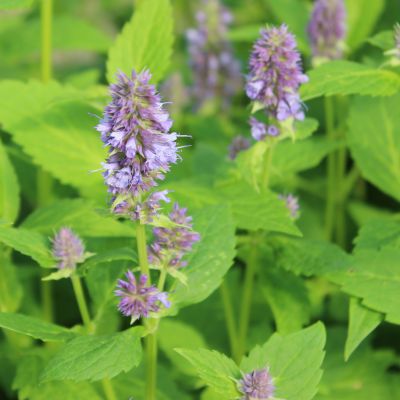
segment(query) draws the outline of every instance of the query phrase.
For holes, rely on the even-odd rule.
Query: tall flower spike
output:
[[[249,64],[249,73],[247,77],[246,92],[248,96],[251,100],[256,101],[267,111],[268,116],[278,121],[282,121],[292,118],[299,120],[304,119],[304,114],[298,91],[300,84],[307,82],[308,78],[302,71],[300,55],[298,51],[295,38],[288,30],[286,24],[279,27],[269,27],[266,29],[262,29],[260,33],[261,37],[254,44]]]
[[[273,380],[267,368],[263,369],[257,370],[247,374],[239,381],[239,389],[243,395],[240,400],[272,400],[275,391],[275,387],[273,383]]]
[[[117,212],[133,210],[132,216],[137,218],[135,211],[138,202],[143,202],[147,191],[157,185],[156,181],[164,178],[164,173],[170,170],[170,165],[178,160],[176,141],[178,135],[174,133],[169,133],[172,123],[168,113],[163,109],[163,104],[154,86],[149,83],[151,76],[148,70],[137,74],[134,70],[130,79],[122,72],[118,74],[118,83],[110,85],[110,92],[112,100],[105,109],[103,118],[96,128],[101,134],[102,141],[109,149],[109,155],[107,161],[103,164],[104,170],[103,176],[108,187],[108,191],[112,194],[113,210]]]
[[[149,317],[149,312],[159,312],[162,303],[166,307],[170,307],[170,303],[168,300],[167,293],[159,291],[155,286],[147,285],[148,278],[147,275],[142,274],[139,279],[139,281],[137,281],[134,274],[130,270],[126,274],[127,281],[120,279],[118,282],[117,289],[114,294],[121,298],[118,307],[121,313],[126,316],[131,318],[131,324],[141,317]]]
[[[176,226],[169,228],[158,227],[153,230],[155,241],[149,248],[149,262],[154,265],[178,268],[184,267],[188,264],[183,259],[184,255],[192,249],[193,244],[200,240],[200,235],[192,230],[192,217],[186,215],[187,209],[185,208],[179,208],[179,204],[175,203],[172,211],[169,216],[172,222],[176,223]]]
[[[225,106],[229,105],[231,97],[239,90],[242,83],[239,62],[234,58],[231,45],[227,38],[227,34],[228,28],[233,19],[231,14],[226,8],[222,6],[219,0],[202,0],[201,10],[197,12],[196,17],[197,27],[194,29],[189,29],[186,34],[190,58],[190,62],[194,75],[193,97],[195,98],[199,106],[205,101],[212,98],[218,97],[224,100]]]
[[[344,0],[316,0],[314,6],[310,22],[308,28],[308,32],[311,44],[313,56],[316,59],[328,60],[339,59],[343,57],[344,45],[344,41],[346,33],[346,12]]]
[[[78,236],[73,233],[71,229],[64,227],[59,230],[59,231],[55,236],[53,240],[53,254],[54,258],[58,261],[57,268],[60,269],[75,269],[77,264],[83,262],[87,257],[84,246],[81,240]]]

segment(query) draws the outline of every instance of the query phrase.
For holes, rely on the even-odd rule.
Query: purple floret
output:
[[[302,71],[301,60],[294,35],[289,32],[286,24],[279,27],[269,27],[260,31],[261,36],[254,45],[249,64],[249,73],[247,77],[246,92],[248,96],[251,100],[256,101],[265,108],[268,116],[278,121],[282,121],[292,118],[299,120],[304,119],[304,114],[298,91],[300,85],[308,81],[307,77]]]
[[[316,0],[314,6],[310,22],[308,28],[308,32],[312,49],[313,57],[331,60],[336,59],[340,59],[343,57],[344,41],[346,34],[346,12],[345,5],[343,0]]]
[[[158,227],[153,230],[155,239],[153,244],[149,248],[149,262],[155,265],[179,268],[184,267],[188,264],[182,258],[190,251],[195,243],[200,240],[200,235],[192,230],[192,217],[186,215],[187,209],[185,208],[179,208],[179,204],[175,203],[172,211],[169,216],[171,221],[178,225],[170,228]]]
[[[121,298],[118,307],[120,311],[124,316],[131,317],[131,324],[141,317],[148,318],[150,312],[159,312],[162,303],[166,308],[170,307],[170,303],[166,292],[160,292],[155,286],[147,285],[148,278],[145,274],[140,275],[139,281],[137,281],[134,274],[130,270],[126,274],[127,281],[120,279],[118,282],[117,289],[114,294]]]
[[[275,391],[275,387],[273,383],[273,380],[267,368],[259,370],[256,370],[243,376],[243,377],[239,382],[240,386],[239,389],[243,395],[240,400],[254,400],[258,399],[263,400],[267,400],[272,399]]]
[[[236,159],[238,153],[247,149],[250,147],[250,141],[246,138],[240,135],[239,135],[235,137],[234,137],[230,145],[229,146],[229,158],[232,160]]]

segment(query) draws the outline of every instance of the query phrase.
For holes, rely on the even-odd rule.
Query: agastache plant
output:
[[[130,317],[132,324],[141,318],[147,330],[146,347],[148,355],[147,372],[146,399],[153,400],[155,396],[157,349],[156,333],[161,309],[171,307],[168,292],[164,291],[167,275],[177,276],[169,270],[187,266],[184,256],[200,238],[199,234],[192,230],[192,218],[186,215],[187,210],[175,204],[170,214],[161,218],[161,202],[169,203],[168,190],[155,191],[154,188],[170,169],[170,165],[178,162],[177,132],[170,133],[172,122],[156,89],[150,82],[151,74],[147,70],[139,73],[133,70],[130,77],[121,72],[117,76],[117,83],[110,85],[111,102],[105,107],[103,118],[96,128],[101,134],[101,139],[110,151],[107,160],[103,165],[104,169],[103,177],[111,195],[111,211],[116,214],[129,217],[137,223],[136,237],[140,271],[139,278],[130,269],[126,274],[126,280],[119,279],[114,293],[119,299],[118,309],[125,316]],[[155,225],[154,232],[155,241],[149,247],[146,242],[145,224]],[[157,285],[152,284],[151,268],[160,271]]]
[[[250,123],[252,130],[252,135],[257,141],[262,140],[267,136],[277,136],[281,131],[284,122],[304,119],[304,113],[298,90],[300,85],[308,81],[307,76],[302,72],[301,61],[295,38],[289,31],[285,24],[278,27],[268,27],[261,30],[260,37],[254,45],[249,64],[249,71],[246,84],[246,94],[254,103],[254,110],[264,109],[269,119],[267,126],[252,116]]]
[[[200,9],[196,14],[197,27],[188,30],[186,34],[190,58],[190,65],[193,71],[193,75],[194,84],[192,88],[192,95],[196,102],[199,108],[208,100],[215,99],[219,96],[223,101],[223,106],[228,106],[233,95],[237,92],[241,85],[242,79],[240,71],[240,63],[234,58],[231,45],[227,37],[228,28],[233,20],[231,13],[223,6],[219,0],[202,0]]]
[[[345,48],[344,41],[346,34],[346,10],[344,0],[316,0],[308,27],[308,33],[312,49],[313,58],[315,64],[328,60],[341,59]]]
[[[275,390],[272,377],[270,374],[269,369],[265,368],[265,369],[256,370],[244,375],[239,384],[239,390],[243,395],[240,400],[272,400]]]

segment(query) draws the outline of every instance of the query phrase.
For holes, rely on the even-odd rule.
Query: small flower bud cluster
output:
[[[164,267],[182,268],[186,266],[187,262],[182,259],[191,250],[193,245],[200,240],[200,235],[192,230],[192,217],[186,215],[187,209],[185,208],[180,208],[176,202],[169,216],[171,221],[176,225],[170,228],[158,227],[153,230],[155,241],[149,248],[149,262],[157,266]]]
[[[53,240],[53,255],[57,262],[57,268],[61,270],[65,269],[69,269],[74,270],[78,264],[83,262],[87,257],[83,243],[79,237],[73,233],[71,229],[64,227],[59,230],[59,231],[55,236]]]
[[[239,383],[240,387],[238,388],[243,395],[240,400],[272,400],[275,390],[272,377],[269,372],[267,368],[259,370],[256,370],[243,376]]]
[[[308,28],[308,32],[312,49],[314,60],[329,60],[340,59],[343,57],[344,45],[344,41],[346,34],[346,12],[344,0],[316,0],[314,6],[310,22]]]
[[[229,11],[221,5],[219,0],[202,0],[202,9],[196,13],[197,28],[189,29],[186,33],[190,58],[190,65],[194,74],[194,85],[192,89],[194,97],[198,106],[201,106],[206,100],[218,97],[223,99],[226,105],[230,104],[230,100],[240,87],[242,81],[239,62],[234,58],[231,46],[227,38],[227,30],[233,19]]]

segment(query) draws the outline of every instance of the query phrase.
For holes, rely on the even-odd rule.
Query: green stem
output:
[[[145,400],[156,400],[157,358],[157,346],[156,333],[150,333],[146,338],[146,356],[147,360],[146,367],[146,375]],[[138,255],[141,273],[147,275],[150,284],[150,273],[148,261],[146,239],[145,225],[139,223],[138,221],[136,233]],[[164,278],[160,275],[159,287],[163,287],[165,282],[166,276]],[[160,273],[163,274],[164,270]]]
[[[93,328],[90,317],[83,290],[80,278],[76,275],[72,275],[71,280],[76,299],[82,320],[86,329],[88,333],[93,333]]]
[[[147,275],[150,283],[151,278],[149,269],[147,252],[146,237],[145,225],[144,225],[139,222],[137,224],[136,234],[138,254],[141,273]]]
[[[346,242],[346,227],[345,204],[346,199],[341,196],[338,196],[338,202],[336,224],[336,236],[338,244],[345,248]],[[346,176],[346,168],[347,154],[346,147],[344,146],[339,149],[337,156],[337,181],[335,186],[337,193],[342,194]]]
[[[335,186],[336,164],[335,160],[336,156],[335,152],[331,152],[328,156],[327,165],[327,191],[325,215],[325,233],[327,241],[332,239],[335,217],[335,205],[336,201],[335,194]],[[331,97],[325,97],[325,112],[326,126],[327,136],[329,141],[333,141],[335,139],[334,124],[334,115],[333,102]]]
[[[168,270],[167,269],[164,265],[162,269],[161,270],[158,285],[158,289],[159,291],[163,291],[166,280],[168,274]]]
[[[72,275],[71,280],[75,296],[83,323],[88,333],[91,334],[94,332],[94,327],[91,320],[88,308],[80,278],[76,275]],[[105,378],[102,382],[103,389],[107,400],[118,400],[114,392],[111,381]]]
[[[232,302],[228,285],[223,281],[220,287],[220,292],[224,309],[226,323],[230,344],[231,354],[235,360],[238,356],[237,353],[237,349],[236,322],[233,309]]]
[[[255,274],[256,274],[258,259],[257,248],[256,244],[252,244],[251,250],[248,262],[246,266],[244,283],[243,290],[240,313],[239,330],[239,335],[237,351],[237,356],[236,361],[239,362],[245,351],[246,347],[246,340],[249,326],[251,305]]]
[[[270,173],[272,162],[272,156],[273,148],[271,143],[264,154],[264,165],[262,173],[262,189],[265,190],[268,188],[269,183]]]
[[[146,353],[147,357],[146,368],[146,389],[145,400],[156,400],[156,390],[157,368],[157,353],[158,351],[157,346],[157,342],[156,331],[146,337]]]

